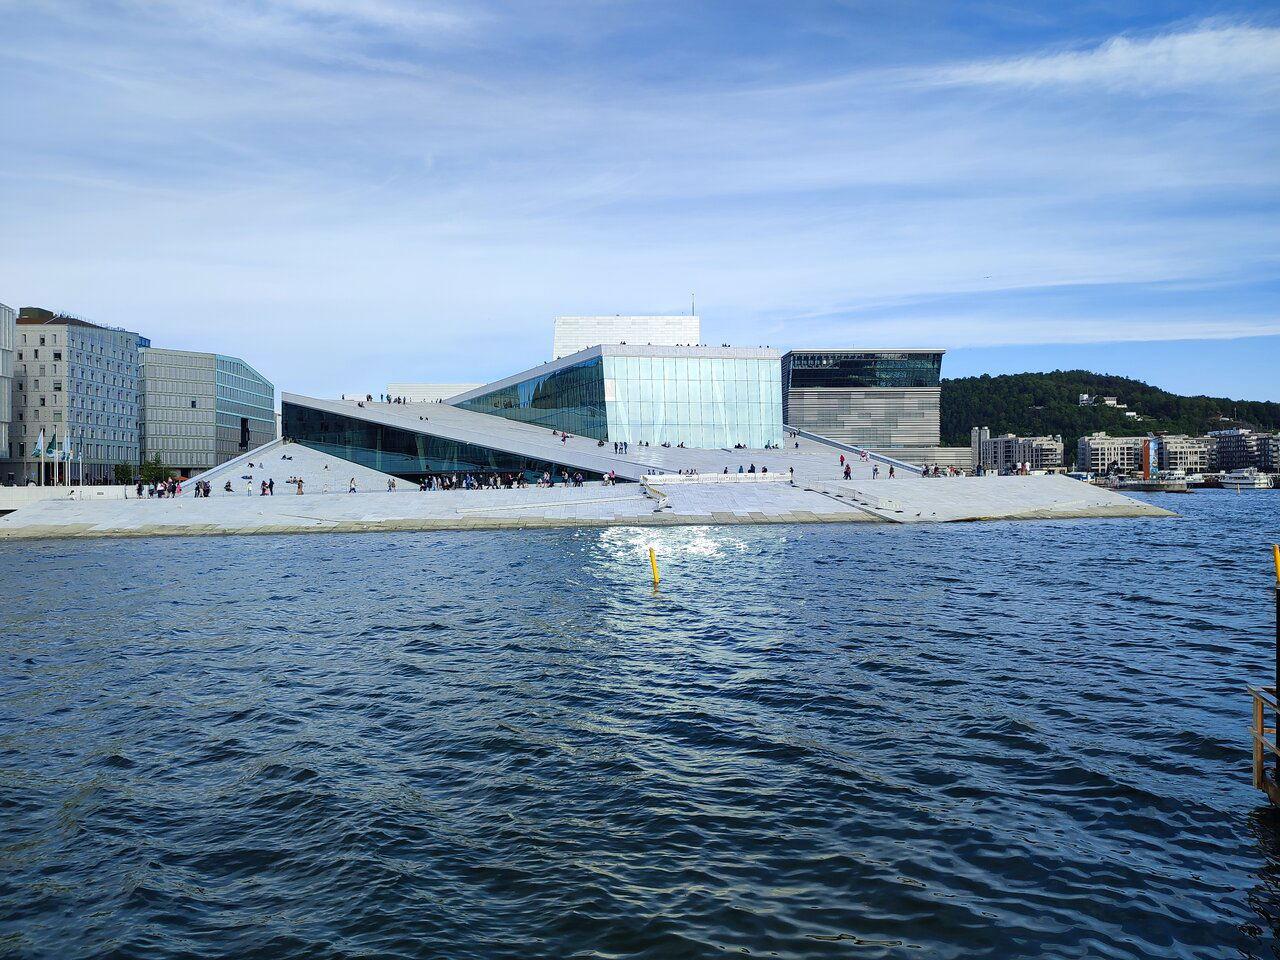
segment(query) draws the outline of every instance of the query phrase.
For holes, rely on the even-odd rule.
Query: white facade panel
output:
[[[552,358],[559,359],[596,345],[615,344],[670,346],[695,346],[701,343],[700,317],[692,315],[643,316],[566,316],[556,317]]]

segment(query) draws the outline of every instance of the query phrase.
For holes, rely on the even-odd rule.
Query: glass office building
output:
[[[453,400],[458,407],[611,442],[668,444],[702,448],[765,447],[782,441],[781,353],[767,348],[666,347],[619,344],[592,347],[570,357],[473,390]]]
[[[146,461],[158,456],[165,466],[192,473],[208,469],[273,440],[276,434],[274,385],[243,360],[213,353],[147,348],[140,352],[142,458]]]
[[[943,350],[929,349],[881,350],[827,349],[789,351],[782,360],[784,418],[788,426],[847,443],[876,449],[908,451],[912,448],[936,448],[940,440],[940,375]]]
[[[282,436],[303,442],[309,447],[375,470],[416,481],[429,475],[500,474],[523,474],[534,483],[547,471],[557,478],[563,473],[582,473],[586,479],[601,479],[599,474],[477,445],[399,428],[365,419],[292,403],[287,400],[282,403]]]

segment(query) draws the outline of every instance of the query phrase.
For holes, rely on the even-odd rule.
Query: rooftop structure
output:
[[[691,346],[701,343],[700,317],[689,315],[635,316],[561,316],[554,319],[553,359],[558,359],[572,355],[590,347],[605,344],[653,345],[658,346]]]

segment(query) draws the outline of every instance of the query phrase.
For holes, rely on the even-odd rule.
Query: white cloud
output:
[[[1205,25],[1191,31],[1167,33],[1145,38],[1115,37],[1091,49],[1059,52],[1026,57],[975,62],[937,70],[930,75],[935,82],[963,85],[999,85],[1030,87],[1053,85],[1102,87],[1152,93],[1208,86],[1243,85],[1261,82],[1270,86],[1280,81],[1280,29],[1242,25],[1223,26]]]

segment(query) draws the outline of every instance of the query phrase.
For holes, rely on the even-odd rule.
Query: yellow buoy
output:
[[[1273,544],[1273,560],[1275,568],[1277,582],[1280,583],[1280,545]]]
[[[659,585],[660,579],[659,571],[654,548],[649,547],[649,556],[651,567],[654,586],[655,588]]]

